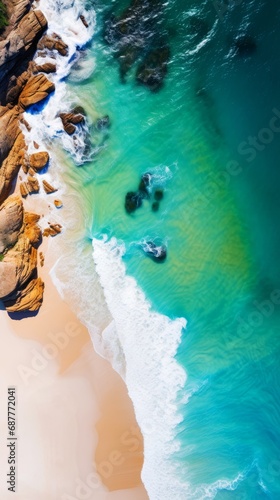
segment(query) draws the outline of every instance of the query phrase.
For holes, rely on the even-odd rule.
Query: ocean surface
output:
[[[52,275],[61,293],[75,303],[79,316],[88,326],[97,350],[110,360],[126,381],[144,437],[145,453],[143,480],[151,500],[226,499],[280,499],[280,265],[280,203],[280,5],[274,0],[197,1],[179,0],[89,1],[41,0],[40,6],[48,17],[50,28],[60,34],[70,47],[68,59],[60,57],[56,91],[43,110],[31,110],[32,139],[43,141],[56,157],[49,176],[60,176],[64,185],[64,207],[59,216],[66,229],[63,236],[53,243],[56,255],[63,255],[54,265]],[[75,105],[83,106],[87,116],[87,124],[79,127],[72,139],[64,133],[56,113]],[[166,259],[159,261],[146,251],[155,247],[167,249]],[[158,67],[157,76],[144,84],[140,77],[154,65]],[[125,207],[126,194],[132,192],[137,208],[129,213]],[[90,25],[87,29],[78,18],[82,13]]]

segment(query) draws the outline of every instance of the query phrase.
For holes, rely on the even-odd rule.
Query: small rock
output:
[[[80,19],[86,28],[90,27],[89,26],[84,16],[82,15],[80,15]]]
[[[156,201],[152,203],[152,210],[153,212],[157,212],[159,209],[159,203],[160,202]]]
[[[49,228],[46,228],[43,232],[43,236],[47,236],[45,237],[51,236],[53,237],[60,233],[61,233],[62,227],[60,224],[50,224]]]
[[[55,188],[45,180],[43,180],[43,184],[44,192],[45,190],[46,194],[50,194],[55,192],[58,190]]]
[[[39,144],[35,141],[33,141],[33,146],[34,144],[35,149],[39,149]]]
[[[28,186],[26,182],[21,182],[19,188],[20,186],[20,193],[23,198],[27,197],[27,196],[29,193]]]
[[[40,189],[39,183],[37,178],[30,176],[28,176],[28,181],[27,183],[29,194],[38,193]]]
[[[47,63],[45,63],[41,65],[37,65],[36,70],[39,72],[43,72],[47,74],[54,73],[55,73],[57,68],[55,63],[45,62]]]
[[[43,253],[41,252],[39,252],[40,264],[41,267],[43,267],[45,258],[44,257]]]
[[[55,199],[54,202],[55,207],[58,208],[58,209],[63,207],[63,204],[61,200]]]

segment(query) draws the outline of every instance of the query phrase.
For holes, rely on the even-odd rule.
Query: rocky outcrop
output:
[[[0,263],[0,298],[3,302],[7,310],[13,312],[27,310],[33,311],[38,309],[42,303],[43,285],[40,279],[37,278],[37,248],[41,239],[41,231],[37,223],[40,217],[36,214],[24,213],[22,202],[19,196],[10,196],[2,206],[0,212],[1,242],[1,246],[3,258]],[[9,217],[9,223],[5,225],[5,218]],[[11,226],[11,219],[13,223]]]
[[[34,278],[28,282],[28,283],[23,289],[19,288],[13,297],[4,301],[5,306],[7,311],[11,313],[16,312],[31,311],[37,311],[41,306],[43,301],[44,285],[43,281],[39,278]]]
[[[29,10],[30,8],[31,2],[19,1],[14,3],[14,13],[10,18],[9,26],[5,39],[0,41],[0,81],[16,66],[19,61],[22,62],[22,61],[31,49],[36,47],[36,43],[47,27],[47,21],[41,10]]]
[[[10,114],[10,121],[5,132],[0,135],[0,158],[5,158],[0,169],[0,204],[3,203],[11,191],[13,183],[19,171],[20,167],[24,165],[26,153],[26,147],[23,135],[17,120],[18,114],[16,110],[14,113]],[[3,123],[0,115],[1,130]],[[7,149],[10,144],[10,150],[8,153]]]
[[[36,311],[40,308],[43,298],[44,284],[37,274],[38,248],[42,240],[42,234],[38,223],[40,216],[25,211],[22,198],[30,194],[39,192],[40,188],[36,173],[47,166],[49,159],[48,152],[40,151],[28,156],[23,131],[25,126],[30,132],[31,128],[22,113],[30,106],[40,103],[54,91],[54,85],[43,73],[52,73],[57,69],[54,63],[37,65],[31,60],[39,40],[48,25],[43,13],[32,8],[32,0],[12,0],[7,3],[9,20],[9,25],[0,35],[0,108],[0,299],[8,312]],[[62,53],[67,47],[60,38],[54,35],[54,48]],[[58,234],[62,228],[55,224],[48,227],[50,235]],[[45,181],[44,188],[47,192],[54,192],[54,188]],[[20,182],[17,188],[16,181],[20,168],[24,172],[19,175]],[[19,189],[19,195],[10,195],[16,189]],[[51,42],[45,40],[45,47]],[[42,264],[43,258],[41,253],[40,261]],[[39,145],[33,145],[39,150]]]
[[[139,66],[136,73],[136,78],[138,82],[148,87],[152,91],[157,91],[162,87],[164,79],[167,73],[168,66],[168,62],[170,57],[170,51],[168,47],[163,47],[152,50],[146,55],[142,62]]]

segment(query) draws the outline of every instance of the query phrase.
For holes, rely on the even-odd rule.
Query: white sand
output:
[[[140,479],[140,474],[143,458],[142,438],[135,420],[133,408],[124,383],[108,363],[95,353],[87,330],[77,319],[67,304],[63,302],[48,275],[48,268],[44,267],[40,272],[46,284],[43,306],[37,316],[13,321],[5,311],[0,311],[1,352],[0,357],[0,471],[0,500],[11,499],[12,493],[7,490],[8,455],[7,440],[7,387],[12,385],[17,387],[17,491],[13,498],[23,500],[140,500],[148,498]]]

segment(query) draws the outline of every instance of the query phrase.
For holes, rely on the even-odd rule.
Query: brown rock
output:
[[[52,237],[57,235],[57,234],[61,233],[62,227],[60,224],[50,224],[50,226],[43,231],[43,236],[49,237],[47,236],[52,236]]]
[[[41,267],[45,266],[44,265],[44,260],[45,260],[44,256],[42,252],[39,253],[40,263]]]
[[[0,253],[2,253],[8,248],[12,246],[17,242],[19,235],[23,222],[23,207],[22,202],[19,196],[10,196],[2,205],[0,208]]]
[[[25,125],[26,128],[29,133],[31,131],[31,127],[27,121],[28,120],[26,120],[22,117],[21,116],[20,121],[23,125]]]
[[[39,149],[39,144],[35,141],[33,141],[33,146],[34,144],[35,149]]]
[[[20,187],[20,193],[23,198],[27,197],[29,193],[28,185],[27,182],[22,182],[19,187]]]
[[[29,164],[32,169],[36,171],[39,171],[46,167],[49,161],[49,156],[48,152],[42,151],[41,152],[37,152],[30,155],[29,160]]]
[[[55,192],[58,190],[55,188],[45,180],[43,180],[43,187],[46,193],[46,194],[50,194]]]
[[[33,245],[33,246],[37,247],[40,243],[41,242],[42,234],[41,230],[37,223],[40,219],[40,216],[37,214],[26,212],[25,211],[24,217],[25,231],[25,235]]]
[[[38,72],[43,72],[47,74],[54,73],[55,73],[57,68],[55,63],[47,62],[41,65],[37,65],[36,70]]]
[[[82,15],[80,15],[80,19],[86,28],[90,27],[89,26],[84,16]]]
[[[62,121],[64,129],[69,135],[71,135],[75,132],[76,128],[75,125],[84,122],[84,116],[80,113],[68,112],[70,113],[60,113],[60,117]]]
[[[21,2],[21,7],[17,8],[14,2],[10,2],[14,11],[14,15],[11,16],[8,32],[4,39],[0,41],[0,80],[4,83],[4,78],[18,62],[22,61],[26,53],[33,47],[34,47],[38,39],[46,29],[47,25],[47,21],[42,12],[38,10],[31,10],[27,12],[30,7],[30,3]]]
[[[39,182],[37,178],[30,176],[28,176],[28,186],[29,194],[38,193],[40,189]]]
[[[55,33],[54,32],[51,36],[49,35],[44,35],[39,42],[37,46],[39,50],[46,49],[44,48],[51,50],[56,50],[63,56],[69,55],[68,54],[68,45],[62,41],[61,37]]]
[[[34,278],[28,282],[25,286],[18,290],[14,297],[4,300],[4,304],[8,312],[36,311],[39,310],[43,302],[44,284],[41,278]]]
[[[59,209],[60,208],[62,208],[63,204],[61,200],[55,199],[54,202],[55,207]]]
[[[17,267],[15,262],[11,262],[5,263],[7,262],[3,261],[1,262],[0,263],[0,298],[3,298],[7,296],[12,293],[15,289],[17,285],[18,281],[17,274]]]
[[[3,127],[3,123],[0,115],[0,163],[2,154],[2,164],[0,170],[0,205],[5,200],[10,193],[15,179],[21,167],[24,169],[25,165],[26,146],[24,141],[24,137],[18,125],[17,114],[8,112],[9,116],[11,117],[11,121],[7,125],[5,130]],[[9,152],[6,151],[7,146],[10,146]],[[3,162],[3,156],[5,158]]]
[[[46,98],[50,93],[54,91],[55,87],[53,83],[49,81],[45,75],[39,73],[38,75],[34,75],[29,79],[19,97],[19,104],[24,110],[31,105],[39,102]]]

